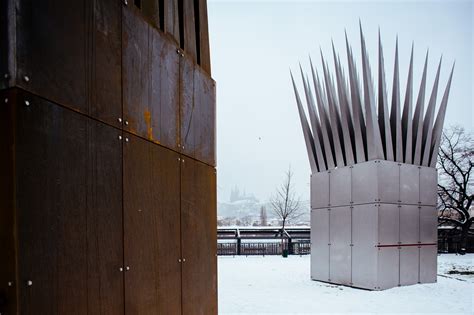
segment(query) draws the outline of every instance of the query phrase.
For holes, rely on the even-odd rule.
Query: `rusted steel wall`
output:
[[[215,83],[210,76],[206,1],[150,0],[83,0],[68,4],[56,1],[10,0],[1,3],[0,22],[0,61],[1,129],[0,150],[5,153],[0,159],[0,247],[6,258],[0,259],[0,314],[217,314],[215,123]],[[184,24],[188,27],[187,34],[196,39],[183,46]]]

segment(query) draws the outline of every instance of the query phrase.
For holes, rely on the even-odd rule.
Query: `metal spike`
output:
[[[422,158],[422,166],[429,166],[430,154],[431,148],[431,144],[433,128],[433,123],[436,104],[437,95],[441,65],[442,61],[442,57],[441,56],[438,68],[432,91],[426,112],[424,119],[423,126],[423,134],[422,153],[423,151]]]
[[[316,167],[315,152],[314,143],[310,128],[309,127],[306,116],[304,112],[300,97],[296,87],[296,85],[292,74],[290,70],[290,74],[292,81],[294,90],[299,114],[304,136],[307,149],[308,156],[312,173],[318,172],[317,165]]]
[[[308,111],[312,128],[315,151],[317,165],[319,172],[327,170],[322,152],[323,152],[321,144],[322,144],[320,133],[321,133],[321,129],[317,115],[314,103],[314,99],[310,89],[308,83],[305,79],[303,72],[300,65],[300,68],[307,104]]]
[[[381,40],[380,29],[379,31],[379,69],[378,106],[378,118],[381,135],[382,142],[385,154],[386,159],[393,161],[394,159],[392,138],[390,122],[389,117],[389,113],[387,95],[385,78],[384,61],[382,45]]]
[[[412,43],[411,55],[410,60],[409,70],[406,89],[405,98],[402,117],[402,135],[403,141],[404,163],[412,164],[412,150],[413,146],[412,141],[413,136],[412,133],[412,108],[413,86],[413,55],[414,47]]]
[[[364,85],[364,98],[366,118],[367,146],[368,158],[369,160],[378,159],[384,159],[383,152],[379,129],[375,109],[375,97],[373,89],[373,84],[369,62],[364,38],[361,25],[360,28],[361,44]]]
[[[393,78],[392,101],[390,120],[395,160],[398,162],[403,162],[403,157],[401,124],[400,96],[399,77],[398,47],[398,38],[397,36],[395,54],[394,74]]]
[[[428,54],[427,50],[424,66],[423,73],[418,96],[415,110],[413,120],[413,164],[417,165],[421,165],[422,146],[423,140],[422,141],[423,127],[423,118],[425,97],[426,83],[427,74]]]
[[[357,75],[351,50],[348,41],[346,33],[346,45],[348,64],[349,79],[349,83],[351,94],[352,114],[354,130],[355,145],[355,150],[356,162],[359,163],[363,162],[367,160],[366,153],[366,148],[365,125],[361,104],[360,90],[360,86],[358,82]]]
[[[446,111],[450,88],[454,70],[455,63],[453,66],[448,80],[442,100],[440,106],[436,120],[434,125],[431,149],[431,155],[429,165],[431,167],[436,167],[437,157],[439,150],[442,132]]]
[[[316,98],[318,109],[321,125],[321,131],[323,139],[324,149],[324,154],[326,157],[326,165],[328,169],[333,169],[335,166],[333,151],[332,152],[330,137],[330,128],[328,116],[325,107],[322,95],[321,88],[318,76],[314,69],[311,59],[310,58],[310,62]]]

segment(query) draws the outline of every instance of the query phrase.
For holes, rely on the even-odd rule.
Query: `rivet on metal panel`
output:
[[[118,137],[119,140],[122,140],[122,136],[120,134]]]
[[[125,139],[126,142],[129,142],[129,138],[127,136]]]
[[[119,269],[120,272],[123,272],[123,268],[121,266]]]
[[[185,161],[186,160],[182,159],[182,163],[185,163]]]
[[[24,76],[24,80],[25,82],[29,82],[30,80],[31,79],[27,76]]]
[[[183,144],[182,149],[185,149],[184,145]]]
[[[27,281],[27,286],[32,286],[33,282],[30,280]]]
[[[128,125],[130,123],[126,120],[124,121],[125,125]]]
[[[8,287],[12,287],[13,286],[13,282],[9,281],[11,282],[8,282]]]
[[[187,261],[185,260],[187,259],[183,258],[183,262]]]
[[[180,264],[182,260],[180,259],[178,259],[178,261]]]
[[[30,102],[28,100],[24,100],[26,101],[24,102],[26,106],[30,106]]]
[[[7,103],[8,103],[8,98],[5,98],[4,102]]]
[[[4,76],[5,79],[8,79],[9,78],[9,74],[7,73],[5,73]]]
[[[130,267],[128,265],[126,268],[126,271],[129,271],[130,269]]]
[[[124,0],[124,4],[127,5],[128,5],[128,1],[126,0]]]
[[[182,160],[178,157],[177,160],[178,161]]]
[[[120,118],[117,119],[119,123],[122,123],[122,118],[118,117]]]

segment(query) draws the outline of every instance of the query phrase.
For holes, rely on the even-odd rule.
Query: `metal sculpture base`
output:
[[[436,202],[437,170],[433,168],[382,160],[375,160],[317,173],[311,175],[311,279],[373,290],[381,290],[404,285],[436,282],[437,268],[437,225]]]

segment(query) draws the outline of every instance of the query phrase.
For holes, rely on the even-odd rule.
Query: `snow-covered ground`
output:
[[[474,270],[474,254],[459,256],[451,254],[438,255],[438,282],[434,284],[424,284],[395,288],[383,291],[369,291],[327,284],[310,280],[309,270],[310,256],[291,256],[285,259],[278,256],[238,257],[218,257],[219,297],[219,314],[292,314],[351,313],[372,314],[376,313],[409,314],[474,314],[474,275],[449,274],[449,270]]]

